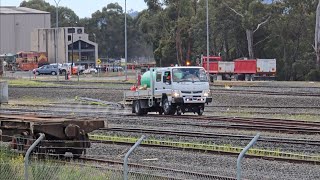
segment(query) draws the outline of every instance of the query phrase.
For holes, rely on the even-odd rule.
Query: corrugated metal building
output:
[[[0,54],[11,53],[15,53],[21,51],[31,51],[31,33],[34,29],[39,28],[51,28],[50,17],[50,13],[48,12],[41,11],[23,7],[1,6],[0,9]]]

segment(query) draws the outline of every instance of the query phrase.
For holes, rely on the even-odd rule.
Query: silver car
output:
[[[47,74],[56,75],[58,71],[58,66],[56,65],[44,65],[40,67],[33,70],[33,73],[37,75],[43,74]]]

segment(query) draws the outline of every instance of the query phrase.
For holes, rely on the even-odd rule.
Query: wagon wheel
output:
[[[34,141],[33,142],[33,137],[31,136],[25,136],[23,137],[24,139],[24,150],[27,151],[33,143]]]
[[[25,140],[22,135],[18,134],[17,134],[13,136],[10,145],[12,149],[16,149],[20,152],[23,152],[24,151],[25,141]]]
[[[88,134],[86,134],[84,130],[80,130],[80,134],[78,139],[74,139],[77,141],[79,141],[79,147],[77,147],[71,150],[73,155],[73,158],[76,159],[80,158],[81,156],[86,154],[86,148],[89,148],[90,146],[90,144]]]
[[[17,149],[17,147],[18,141],[16,136],[13,136],[11,141],[10,144],[11,149]]]
[[[74,149],[72,150],[72,154],[74,159],[79,159],[83,153],[85,151],[79,147],[80,148]]]

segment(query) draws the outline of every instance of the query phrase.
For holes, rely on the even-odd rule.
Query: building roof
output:
[[[29,8],[23,7],[7,6],[0,6],[0,14],[51,14],[48,12],[42,11]]]

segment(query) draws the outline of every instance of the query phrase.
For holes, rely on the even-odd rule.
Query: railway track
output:
[[[213,89],[211,88],[212,93],[215,94],[231,94],[229,93],[238,94],[248,94],[269,95],[275,95],[292,96],[296,96],[315,97],[320,97],[320,93],[302,92],[287,92],[267,91],[246,90],[225,89]],[[10,88],[27,88],[36,89],[40,88],[45,89],[79,89],[79,87],[78,86],[68,85],[64,85],[58,86],[52,85],[54,86],[14,86]],[[128,84],[116,84],[116,85],[120,85],[120,87],[113,87],[115,86],[109,87],[108,86],[102,87],[95,87],[83,85],[81,88],[83,90],[104,90],[108,89],[115,90],[122,90],[124,91],[129,89],[130,85]],[[109,85],[113,85],[115,84],[106,84]]]
[[[234,155],[238,155],[242,149],[238,147],[234,147],[215,145],[198,144],[173,142],[153,140],[148,140],[146,144],[142,144],[145,146],[168,147],[172,147],[190,150],[195,150],[200,151],[220,153]],[[261,150],[255,149],[252,153],[247,155],[249,157],[254,158],[273,159],[281,161],[286,161],[304,163],[311,163],[315,164],[320,163],[320,157],[316,156],[312,156],[297,154],[284,153],[275,151],[271,151]],[[147,129],[136,129],[132,128],[128,129],[120,128],[105,128],[101,127],[98,129],[103,130],[124,131],[144,133],[161,134],[165,134],[185,136],[199,137],[208,138],[223,137],[224,138],[228,137],[248,140],[253,137],[238,135],[218,134],[198,132],[174,131],[155,129],[157,130]],[[91,134],[89,137],[90,141],[97,143],[118,143],[131,144],[136,141],[126,137],[111,137]],[[311,141],[301,140],[273,138],[262,138],[262,140],[270,142],[281,143],[303,144],[314,145],[318,146],[320,141]],[[43,118],[40,116],[31,116],[1,115],[2,119],[6,120],[9,119],[19,119],[34,122],[41,121]],[[56,141],[48,141],[53,145],[56,143]],[[58,117],[50,117],[54,120],[58,119]],[[64,140],[58,140],[57,142],[64,142]],[[49,117],[45,117],[44,119],[50,119]],[[55,148],[54,146],[49,148]]]
[[[253,108],[260,109],[258,108],[265,109],[320,109],[320,106],[268,106],[252,105],[207,105],[206,108],[208,107],[209,109],[209,107],[216,108]]]
[[[141,146],[148,147],[153,147],[170,148],[193,151],[228,155],[237,157],[243,149],[240,147],[225,146],[215,145],[188,143],[172,141],[165,141],[159,140],[149,139],[142,142]],[[246,152],[246,157],[251,158],[255,158],[260,159],[282,161],[298,163],[313,164],[320,164],[320,156],[313,156],[301,154],[297,154],[285,152],[273,151],[258,149],[253,149]],[[133,145],[138,139],[134,138],[114,136],[90,135],[89,137],[92,143],[118,144],[126,144]]]
[[[215,133],[193,132],[187,131],[167,130],[157,129],[135,128],[127,128],[117,127],[114,127],[110,128],[101,128],[100,130],[112,131],[121,132],[145,133],[155,134],[166,135],[170,135],[181,136],[190,137],[211,138],[221,138],[239,140],[245,140],[249,141],[254,138],[253,137],[253,136],[242,135],[226,134]],[[301,139],[279,138],[271,137],[273,138],[267,137],[261,137],[260,136],[259,141],[265,142],[280,143],[294,144],[309,145],[320,146],[320,141]]]
[[[134,173],[139,173],[137,172],[150,176],[150,170],[152,173],[153,178],[168,179],[176,180],[189,179],[200,179],[221,180],[236,180],[236,178],[223,176],[208,174],[196,172],[180,170],[176,169],[161,167],[157,166],[145,165],[134,163],[128,163],[128,166],[135,168]],[[99,159],[87,157],[81,157],[80,159],[85,161],[88,162],[95,162],[114,165],[123,166],[123,162],[112,160],[103,159]],[[163,174],[168,174],[166,175],[160,175],[155,172],[159,172]]]
[[[163,124],[178,125],[191,126],[195,126],[209,128],[237,129],[250,130],[255,131],[259,131],[282,132],[287,133],[316,134],[320,134],[320,122],[310,122],[298,120],[275,119],[261,118],[244,118],[230,117],[208,116],[194,116],[190,115],[176,116],[166,116],[168,118],[181,120],[182,118],[187,119],[201,120],[205,120],[206,122],[197,123],[196,121],[192,123],[188,122],[163,122]],[[147,116],[154,117],[165,117],[161,115],[152,114]],[[219,122],[221,124],[211,124],[215,122]],[[136,116],[130,114],[129,116]]]
[[[315,97],[320,97],[320,93],[316,93],[302,92],[284,92],[268,91],[264,91],[246,90],[239,90],[215,89],[211,89],[212,93],[215,94],[228,94],[232,93],[241,94],[251,94],[268,95],[275,95],[292,96],[298,96]]]
[[[260,109],[258,108],[265,109],[320,109],[320,106],[270,106],[252,105],[207,105],[206,108],[253,108]],[[89,107],[89,104],[84,103],[82,104],[79,102],[75,102],[73,103],[60,103],[42,104],[32,104],[34,105],[26,104],[15,104],[14,107],[41,107],[60,108],[69,108],[73,106],[84,105],[82,106],[88,105],[86,108],[96,109],[101,108],[105,108],[103,107],[97,106],[93,106]],[[8,109],[10,108],[5,108]]]
[[[205,120],[206,122],[200,123],[196,121],[191,123],[189,122],[187,123],[179,121],[172,122],[160,121],[163,123],[161,124],[176,125],[195,126],[209,128],[237,129],[249,130],[256,131],[262,131],[279,132],[290,133],[313,134],[320,134],[320,122],[310,122],[294,120],[277,119],[255,118],[242,118],[228,117],[206,116],[195,116],[191,115],[175,116],[167,116],[152,114],[144,117],[157,117],[175,119],[184,119]],[[74,112],[82,114],[91,113],[96,113],[96,117],[102,117],[106,114],[113,114],[113,112],[103,109],[97,109],[94,111],[90,108],[80,108],[76,111],[72,110],[67,110],[67,107],[65,107],[56,111],[54,109],[48,110],[34,110],[34,111],[27,109],[2,109],[2,112],[5,113],[18,114],[22,112],[27,113],[42,113],[48,115],[58,113],[68,115],[70,116],[71,111],[73,114]],[[137,116],[132,114],[118,114],[126,117],[132,117],[137,118]],[[212,124],[212,122],[218,122],[221,124]],[[103,113],[100,116],[99,113]]]
[[[280,112],[282,111],[276,112],[272,109],[289,109],[293,112],[290,112],[291,115],[309,115],[318,116],[320,113],[308,112],[309,111],[301,112],[294,111],[297,109],[301,111],[302,109],[309,110],[320,109],[320,107],[316,106],[303,106],[305,107],[299,106],[300,107],[292,106],[265,106],[245,105],[241,105],[237,106],[233,105],[217,105],[219,106],[211,105],[205,107],[207,113],[224,112],[232,113],[233,112],[237,113],[237,109],[258,109],[254,111],[249,111],[246,113],[263,114],[282,114],[286,115],[289,112]],[[57,111],[61,113],[67,113],[75,109],[91,110],[96,111],[101,110],[101,111],[105,110],[105,106],[91,105],[87,102],[77,102],[73,103],[53,103],[48,105],[38,104],[31,105],[29,104],[16,104],[11,107],[2,107],[0,110],[10,112],[18,111],[25,112],[49,112],[49,111],[53,112]],[[116,108],[115,105],[119,106],[121,103],[113,103],[113,105],[109,105],[108,108],[112,106]],[[38,108],[35,110],[29,109],[31,108]],[[225,108],[223,109],[214,109],[212,108]],[[232,109],[224,109],[226,108],[234,108]],[[49,107],[51,109],[48,111]],[[247,111],[242,111],[245,112]]]

